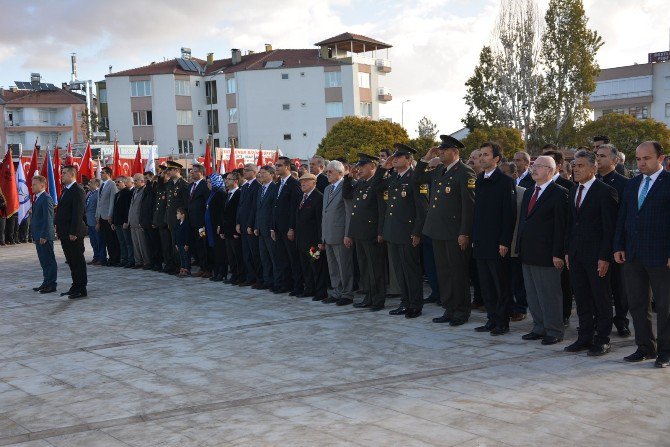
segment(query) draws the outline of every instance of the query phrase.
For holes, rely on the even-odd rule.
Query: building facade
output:
[[[267,44],[264,51],[245,54],[236,49],[231,50],[231,58],[216,60],[210,55],[207,61],[191,57],[189,49],[182,49],[181,58],[106,75],[106,97],[111,139],[117,133],[119,141],[124,144],[143,142],[157,145],[161,156],[186,153],[203,154],[208,135],[212,135],[215,147],[228,147],[233,143],[236,147],[278,149],[293,157],[308,158],[331,127],[345,116],[358,116],[379,120],[379,105],[392,99],[391,93],[383,85],[383,79],[391,70],[388,52],[390,45],[362,36],[345,33],[315,44],[319,49],[274,49]]]

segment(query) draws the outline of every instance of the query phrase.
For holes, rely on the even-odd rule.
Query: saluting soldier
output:
[[[425,156],[417,163],[414,181],[419,185],[431,182],[431,196],[423,232],[432,239],[442,304],[445,309],[443,316],[432,319],[436,323],[448,323],[452,326],[459,326],[468,321],[471,311],[468,267],[471,254],[470,236],[473,222],[474,196],[476,176],[474,171],[460,160],[460,149],[465,147],[459,140],[447,135],[441,135],[441,144],[437,147],[431,148]],[[434,157],[439,157],[442,164],[431,172],[426,172],[427,163]]]
[[[385,301],[384,254],[381,242],[381,229],[379,225],[378,191],[384,173],[377,170],[377,162],[379,158],[359,152],[359,160],[357,164],[359,177],[357,183],[353,184],[351,172],[343,180],[342,198],[352,200],[350,224],[344,240],[345,246],[349,249],[354,243],[360,271],[360,280],[362,288],[366,290],[364,300],[353,305],[357,308],[368,308],[372,311],[378,311],[384,308]]]
[[[166,220],[168,228],[170,232],[171,242],[171,250],[174,266],[179,265],[175,248],[176,243],[175,236],[175,229],[178,223],[176,215],[177,208],[187,208],[189,193],[189,188],[188,184],[181,175],[182,164],[169,160],[167,163],[167,168],[169,179],[166,185]],[[176,268],[170,271],[166,273],[177,273]]]
[[[158,177],[155,188],[155,201],[153,209],[152,226],[157,229],[159,233],[161,254],[164,264],[162,271],[166,273],[174,272],[176,268],[173,257],[173,247],[171,235],[167,225],[166,206],[166,190],[169,179],[166,165],[164,168],[159,167]]]
[[[412,155],[416,153],[415,149],[403,144],[394,144],[395,152],[379,169],[383,177],[381,187],[387,199],[382,236],[387,244],[389,256],[390,268],[394,270],[401,292],[401,302],[399,307],[390,311],[389,315],[403,315],[407,318],[415,318],[421,315],[423,304],[423,275],[421,267],[420,250],[421,236],[428,205],[428,184],[419,185],[413,181]],[[392,168],[393,170],[387,177],[386,172]]]

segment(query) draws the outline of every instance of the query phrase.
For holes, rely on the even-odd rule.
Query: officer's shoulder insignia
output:
[[[475,179],[473,178],[469,178],[467,181],[467,187],[470,189],[474,189],[475,187]]]
[[[386,201],[388,201],[389,195],[388,190],[385,190],[384,192],[383,199]]]
[[[428,185],[426,184],[421,184],[419,190],[420,190],[420,194],[428,194]]]

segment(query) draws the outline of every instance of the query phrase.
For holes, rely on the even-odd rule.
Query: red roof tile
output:
[[[271,69],[264,66],[268,61],[283,61],[282,65],[275,68],[280,69],[290,68],[328,66],[337,66],[349,64],[341,60],[333,59],[324,59],[320,57],[320,51],[317,49],[279,49],[266,52],[254,53],[242,56],[241,62],[235,65],[232,64],[231,58],[218,60],[214,61],[212,65],[207,68],[207,75],[221,69],[223,73],[232,73],[241,71]]]
[[[392,46],[388,44],[382,42],[362,35],[350,33],[346,32],[317,43],[314,45],[319,46],[341,43],[351,41],[374,45],[376,45],[378,49],[382,49],[391,48]]]
[[[129,76],[144,76],[162,74],[198,75],[195,72],[183,70],[179,65],[176,58],[161,62],[153,62],[148,65],[117,72],[106,75],[106,77]],[[195,58],[191,58],[202,67],[204,67],[207,61]]]
[[[86,104],[85,98],[81,95],[61,89],[57,89],[52,91],[44,91],[22,90],[11,91],[5,90],[2,95],[2,99],[6,102],[6,105],[20,105],[65,104]]]

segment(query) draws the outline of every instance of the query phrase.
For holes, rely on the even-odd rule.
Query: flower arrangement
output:
[[[314,246],[310,247],[308,254],[311,257],[313,261],[316,261],[320,259],[321,251],[316,247]]]

